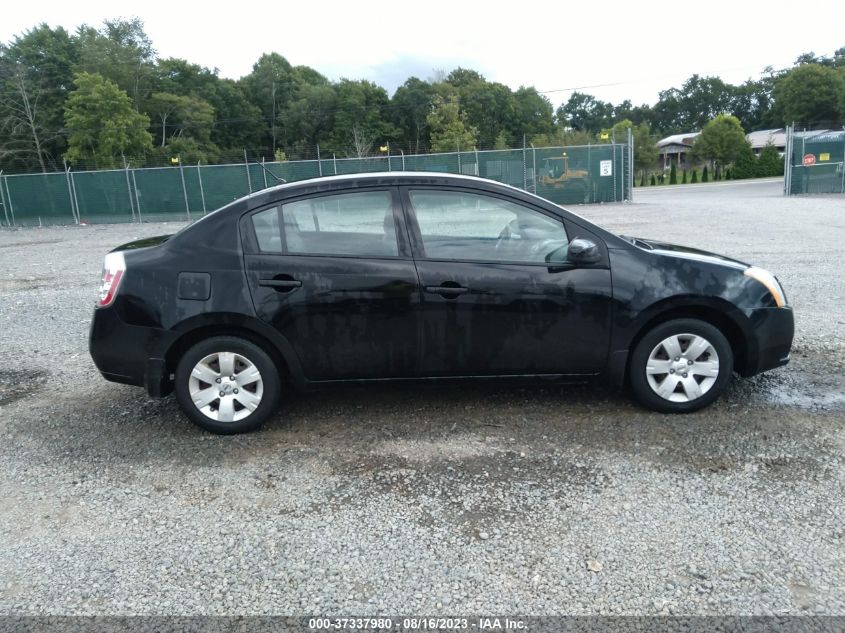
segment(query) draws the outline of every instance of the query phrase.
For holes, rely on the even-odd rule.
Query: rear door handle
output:
[[[259,279],[258,285],[272,287],[278,291],[283,292],[288,292],[302,286],[302,281],[290,278],[273,278],[269,279]]]
[[[445,298],[455,298],[458,296],[469,292],[469,288],[463,287],[458,285],[453,282],[444,282],[451,285],[427,286],[425,287],[425,291],[429,293],[438,294]]]

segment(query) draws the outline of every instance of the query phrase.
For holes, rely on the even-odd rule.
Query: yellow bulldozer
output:
[[[581,169],[569,169],[569,158],[565,152],[560,156],[554,156],[545,159],[542,168],[538,170],[537,189],[538,194],[558,204],[586,203],[590,201],[590,195],[589,174],[587,170]]]
[[[565,152],[559,157],[549,157],[544,160],[544,165],[539,178],[541,184],[548,186],[563,187],[568,182],[574,180],[582,180],[586,181],[588,174],[588,170],[570,170],[569,165],[569,158]]]

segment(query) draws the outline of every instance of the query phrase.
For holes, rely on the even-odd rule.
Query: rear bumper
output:
[[[791,348],[794,336],[794,313],[790,306],[778,308],[760,308],[751,310],[748,314],[753,341],[749,347],[755,352],[749,354],[741,375],[749,376],[785,365],[789,362]]]
[[[144,387],[151,396],[160,397],[168,394],[172,389],[170,377],[164,358],[164,353],[172,336],[168,331],[156,328],[128,325],[121,320],[114,308],[101,308],[94,311],[89,333],[89,351],[96,366],[105,379],[114,382]]]

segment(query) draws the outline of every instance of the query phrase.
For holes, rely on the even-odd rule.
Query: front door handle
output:
[[[289,292],[302,286],[302,281],[294,279],[288,275],[277,275],[276,277],[267,279],[259,279],[258,284],[262,286],[272,287],[279,292]]]
[[[461,286],[454,282],[445,282],[438,286],[426,286],[425,291],[429,293],[437,294],[447,299],[456,298],[461,295],[469,292],[469,288]]]

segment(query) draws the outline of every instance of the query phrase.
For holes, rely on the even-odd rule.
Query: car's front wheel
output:
[[[192,422],[205,429],[218,434],[233,434],[246,432],[256,429],[274,413],[278,406],[280,391],[280,379],[278,370],[272,359],[258,346],[250,341],[236,337],[220,336],[207,339],[194,345],[180,359],[175,374],[175,394],[179,405]]]
[[[660,412],[679,413],[695,411],[712,403],[727,387],[733,371],[733,353],[729,342],[719,329],[708,323],[697,319],[676,319],[658,325],[649,331],[637,344],[632,354],[630,366],[630,384],[637,399],[647,407]]]

